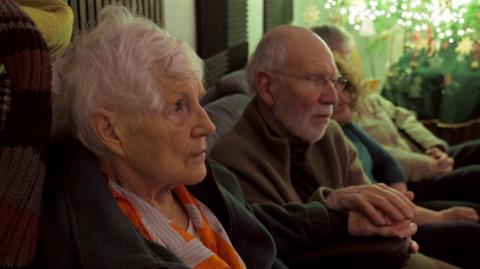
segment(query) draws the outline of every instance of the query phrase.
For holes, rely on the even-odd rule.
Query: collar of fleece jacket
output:
[[[0,267],[19,267],[28,265],[34,257],[36,245],[42,189],[45,172],[46,151],[49,139],[51,120],[50,90],[51,84],[51,68],[49,52],[40,32],[32,21],[13,0],[1,0],[0,5],[0,65],[4,66],[0,79],[0,203],[0,262]]]

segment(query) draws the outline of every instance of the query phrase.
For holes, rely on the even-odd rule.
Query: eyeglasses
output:
[[[311,83],[316,87],[325,87],[328,83],[332,83],[337,91],[341,92],[345,89],[348,82],[347,78],[343,76],[335,77],[337,78],[330,79],[324,76],[315,75],[311,76],[305,76],[287,73],[277,71],[273,71],[271,72],[277,74],[281,75],[288,76],[308,81]]]

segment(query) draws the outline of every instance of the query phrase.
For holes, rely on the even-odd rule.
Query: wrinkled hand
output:
[[[454,207],[440,211],[440,218],[441,222],[454,221],[463,220],[472,221],[476,222],[479,221],[479,216],[476,211],[472,208],[457,206],[458,207]]]
[[[370,221],[368,217],[361,213],[356,211],[350,211],[348,221],[348,231],[351,235],[356,236],[369,236],[378,235],[386,237],[395,237],[402,238],[411,237],[417,230],[417,225],[413,222],[409,220],[405,220],[394,223],[390,225],[382,226],[376,225]]]
[[[411,192],[401,193],[394,189],[382,183],[376,184],[354,186],[338,189],[332,192],[326,199],[326,207],[333,209],[339,209],[356,210],[366,215],[375,225],[382,226],[388,224],[387,219],[390,219],[394,222],[399,222],[405,220],[413,220],[417,213],[416,206],[412,203],[413,195]]]
[[[409,244],[409,248],[411,253],[419,253],[419,246],[417,242],[411,240],[411,236],[416,233],[418,227],[415,223],[410,221],[406,220],[393,224],[386,226],[378,226],[372,223],[366,216],[361,213],[354,211],[350,211],[348,221],[348,231],[351,235],[356,236],[372,236],[377,235],[387,237],[391,237],[408,238],[406,244]]]
[[[406,182],[402,182],[404,181],[400,182],[396,182],[389,185],[392,189],[393,188],[402,193],[404,193],[408,192],[408,190]]]
[[[437,147],[431,147],[433,148],[429,148],[425,153],[429,156],[432,157],[429,165],[430,171],[431,171],[433,175],[442,175],[452,171],[454,165],[454,161],[453,158],[449,157],[447,154]]]

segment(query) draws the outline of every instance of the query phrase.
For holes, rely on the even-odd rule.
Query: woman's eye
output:
[[[177,112],[181,112],[184,108],[184,103],[180,101],[178,102],[176,102],[173,106],[173,111]]]

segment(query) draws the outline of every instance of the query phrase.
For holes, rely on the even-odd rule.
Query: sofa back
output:
[[[232,128],[242,115],[245,108],[252,98],[246,79],[245,72],[244,70],[238,70],[223,77],[216,85],[214,89],[208,91],[206,95],[202,100],[202,103],[210,118],[216,127],[216,132],[207,138],[207,152],[211,149],[220,136]]]

